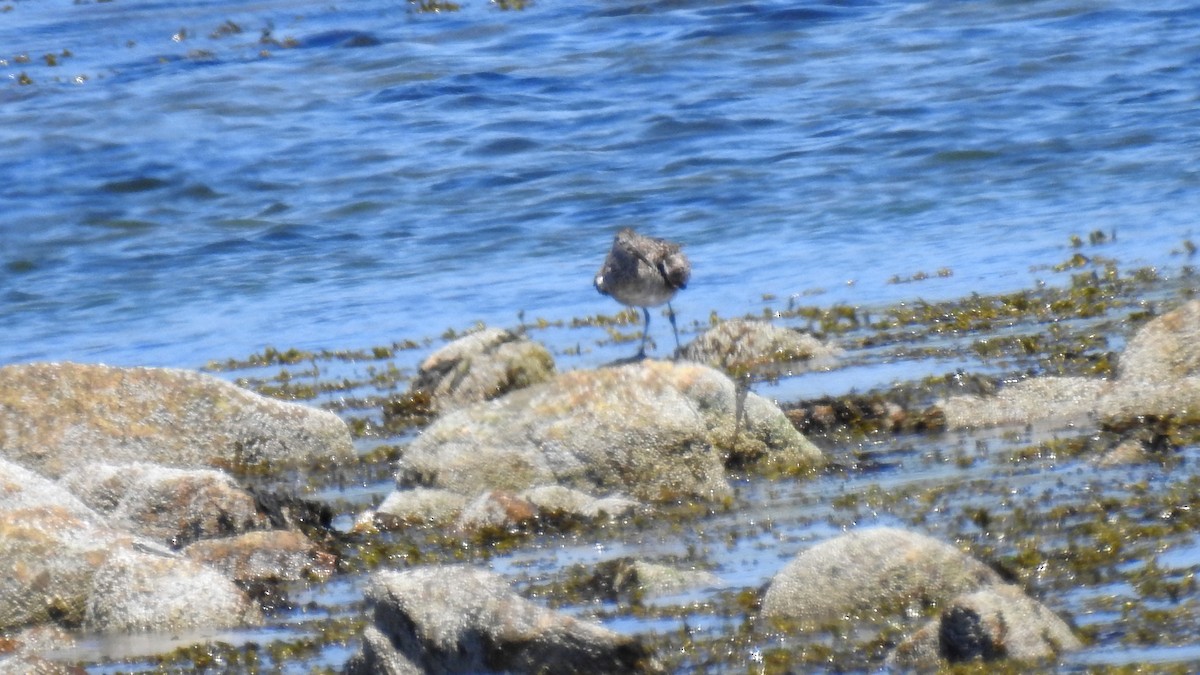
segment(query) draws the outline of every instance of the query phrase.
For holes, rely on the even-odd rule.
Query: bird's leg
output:
[[[643,335],[639,349],[636,357],[640,359],[645,359],[645,348],[648,335],[648,329],[650,321],[650,314],[648,308],[643,307],[644,321]]]
[[[677,348],[676,347],[675,356],[678,357],[680,353],[681,349],[676,323],[676,317],[670,302],[667,303],[668,311],[668,317],[673,330]]]

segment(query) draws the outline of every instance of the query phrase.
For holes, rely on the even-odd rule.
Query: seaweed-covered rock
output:
[[[854,531],[816,545],[800,553],[772,579],[762,602],[762,614],[766,617],[783,617],[812,622],[825,622],[848,616],[876,616],[901,613],[908,608],[945,602],[959,594],[1002,581],[995,571],[951,546],[918,533],[887,527]]]
[[[735,423],[738,396],[732,381],[717,371],[698,364],[646,361],[623,366],[561,373],[553,380],[442,416],[408,447],[399,463],[397,479],[400,488],[414,486],[441,487],[471,496],[492,488],[518,491],[538,485],[559,484],[589,492],[620,491],[642,500],[662,500],[682,497],[723,498],[731,492],[723,473],[725,451],[768,457],[795,467],[813,467],[823,460],[819,450],[795,431],[778,407],[753,393],[745,396],[743,421]],[[735,426],[741,439],[735,444]]]
[[[888,659],[889,667],[903,669],[919,668],[934,669],[944,662],[989,661],[1008,659],[1025,662],[1052,659],[1063,653],[1081,648],[1082,644],[1066,623],[1041,603],[1029,597],[1017,587],[1009,585],[997,585],[959,596],[951,601],[938,617],[897,646]]]
[[[830,367],[840,351],[810,335],[797,330],[781,327],[764,321],[728,320],[710,329],[682,348],[681,357],[686,360],[704,363],[729,373],[763,371],[767,372],[807,370]]]
[[[253,496],[241,488],[225,473],[210,469],[178,469],[142,463],[123,465],[89,464],[64,476],[62,482],[91,507],[108,515],[111,523],[174,548],[180,548],[195,540],[233,535],[270,526],[266,516],[259,513]]]
[[[498,397],[510,391],[548,380],[554,375],[555,367],[552,356],[543,346],[524,337],[503,329],[491,328],[469,334],[450,343],[433,353],[420,365],[418,375],[412,385],[412,390],[426,393],[430,398],[435,411],[443,412]]]
[[[84,625],[87,629],[103,632],[157,631],[166,632],[205,628],[221,628],[260,623],[262,618],[258,609],[232,581],[214,569],[176,555],[153,554],[131,549],[119,549],[108,556],[95,572],[88,598]]]
[[[83,463],[100,462],[120,463],[145,462],[188,468],[211,466],[239,468],[250,466],[350,460],[355,456],[346,424],[331,412],[268,399],[211,376],[186,370],[150,368],[127,368],[69,363],[35,363],[0,367],[0,455],[54,478]]]
[[[502,578],[487,571],[455,566],[438,566],[398,572],[384,571],[373,574],[366,593],[372,623],[364,633],[361,651],[349,660],[345,672],[351,675],[385,673],[479,673],[504,672],[587,673],[632,673],[650,671],[656,666],[638,638],[624,635],[541,607],[513,593]]]

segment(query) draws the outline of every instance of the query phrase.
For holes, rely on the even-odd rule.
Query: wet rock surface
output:
[[[371,621],[364,635],[362,650],[350,660],[344,672],[350,675],[374,673],[442,672],[448,673],[529,672],[581,673],[654,672],[654,663],[638,640],[539,606],[513,593],[504,579],[487,571],[463,567],[437,566],[401,572],[380,571],[373,575],[366,593]]]
[[[486,328],[456,340],[439,349],[422,362],[411,389],[429,395],[434,411],[444,412],[498,397],[508,392],[545,381],[553,377],[555,370],[553,358],[544,346],[506,330],[494,328]]]
[[[1082,420],[1091,415],[1116,417],[1186,415],[1200,407],[1200,301],[1192,301],[1151,321],[1132,338],[1120,356],[1117,377],[1111,380],[1076,377],[1036,377],[1002,388],[995,397],[966,396],[948,399],[940,405],[951,428],[961,428],[1058,420]]]
[[[82,464],[96,462],[122,463],[147,462],[180,468],[225,467],[346,461],[354,456],[346,423],[326,411],[265,398],[208,375],[184,370],[149,368],[127,368],[71,363],[36,363],[0,367],[0,454],[48,476],[57,477]]]
[[[860,617],[884,614],[902,614],[910,609],[940,604],[963,592],[1002,581],[995,571],[951,546],[919,533],[893,528],[882,527],[857,530],[821,543],[800,553],[771,580],[762,602],[762,614],[766,617],[782,617],[814,623],[826,622],[848,616]]]
[[[938,618],[902,642],[889,657],[888,663],[895,668],[936,668],[941,665],[974,661],[994,661],[1007,659],[1018,662],[1046,662],[1083,646],[1070,627],[1046,607],[1012,585],[994,585],[956,598],[949,602]]]
[[[511,393],[502,398],[441,416],[410,445],[401,460],[396,479],[401,488],[415,486],[439,487],[470,495],[492,488],[516,491],[543,484],[559,484],[589,492],[621,491],[637,499],[653,501],[684,496],[715,500],[729,495],[721,449],[747,456],[766,456],[799,469],[819,465],[821,453],[797,432],[775,405],[751,393],[744,399],[744,421],[736,422],[737,396],[733,382],[716,371],[701,365],[648,361],[636,364],[559,374],[553,381]],[[735,441],[735,426],[742,439]]]
[[[755,373],[796,372],[833,366],[841,350],[808,334],[764,321],[730,320],[721,322],[684,346],[679,354],[682,359],[706,364],[733,375]]]

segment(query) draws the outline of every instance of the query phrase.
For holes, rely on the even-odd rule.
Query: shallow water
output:
[[[862,304],[1022,287],[1070,254],[1069,236],[1117,232],[1102,253],[1137,266],[1175,263],[1200,211],[1198,7],[1185,3],[1005,2],[651,2],[530,3],[522,12],[475,0],[452,12],[421,13],[414,4],[290,2],[82,3],[14,2],[0,21],[0,322],[7,327],[0,362],[59,359],[192,367],[265,347],[349,348],[438,335],[448,327],[516,324],[518,313],[553,319],[615,311],[615,303],[594,293],[590,281],[616,228],[628,225],[685,242],[695,268],[692,285],[674,304],[685,321],[760,312],[763,293],[820,304]],[[932,278],[919,284],[888,284],[920,273]]]

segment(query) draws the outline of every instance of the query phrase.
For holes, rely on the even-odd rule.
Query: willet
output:
[[[690,263],[680,249],[680,244],[656,238],[640,235],[629,228],[623,228],[615,235],[612,247],[593,283],[600,293],[611,296],[624,305],[642,308],[645,321],[642,339],[637,358],[644,357],[650,319],[649,307],[667,304],[669,318],[679,352],[679,341],[675,317],[670,301],[679,289],[685,288],[691,273]]]

